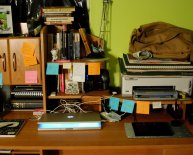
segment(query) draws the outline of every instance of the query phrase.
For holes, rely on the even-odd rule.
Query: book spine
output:
[[[19,102],[15,101],[17,102],[11,102],[11,105],[13,109],[27,109],[42,108],[43,107],[43,103],[41,102],[35,102],[31,101],[30,103],[28,102],[26,102],[22,101],[24,102],[20,102],[18,101]]]
[[[83,42],[85,48],[86,56],[87,56],[91,53],[91,49],[90,48],[88,39],[85,32],[85,29],[81,28],[80,27],[79,31],[81,38]]]
[[[67,17],[71,17],[72,15],[72,13],[43,13],[43,17],[65,17],[63,16]]]
[[[71,20],[70,22],[68,21],[51,21],[49,22],[44,22],[45,25],[63,25],[72,24]]]
[[[65,76],[63,69],[63,66],[60,66],[59,73],[59,91],[61,92],[65,92],[65,86],[64,82],[65,78],[64,76]]]
[[[62,52],[61,50],[62,54],[61,52],[62,56],[62,59],[67,59],[67,48],[66,44],[67,40],[65,39],[67,39],[66,35],[66,31],[62,31]]]
[[[80,34],[77,32],[75,32],[74,35],[74,47],[75,59],[80,59]]]
[[[73,22],[74,21],[74,17],[46,17],[46,22],[56,21],[57,23],[57,21],[60,22]]]
[[[51,7],[49,8],[44,8],[42,9],[43,13],[54,13],[52,12],[60,13],[58,12],[63,13],[70,13],[75,11],[75,7],[65,7],[59,8],[55,7]]]
[[[67,39],[68,45],[67,44],[68,52],[68,58],[69,60],[73,60],[74,56],[73,58],[74,52],[73,48],[74,50],[73,43],[73,31],[70,31],[66,34],[68,35]]]

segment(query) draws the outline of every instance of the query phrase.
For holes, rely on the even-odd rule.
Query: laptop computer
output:
[[[101,129],[101,118],[99,113],[95,112],[89,112],[87,113],[47,113],[42,115],[38,122],[38,130],[78,130],[95,129]]]

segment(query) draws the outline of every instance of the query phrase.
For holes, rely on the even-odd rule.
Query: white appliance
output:
[[[149,77],[147,76],[143,77],[126,75],[125,74],[121,74],[121,87],[122,95],[123,97],[132,96],[134,86],[172,86],[174,87],[176,91],[181,91],[189,94],[190,96],[192,93],[193,81],[193,77],[179,76],[174,77],[152,76],[154,77],[150,76]]]

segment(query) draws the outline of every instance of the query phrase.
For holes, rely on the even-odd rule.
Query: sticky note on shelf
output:
[[[162,106],[161,101],[153,101],[152,104],[152,108],[154,109],[158,109],[162,108]]]
[[[1,72],[0,75],[0,85],[3,85],[3,77]]]
[[[100,75],[100,63],[88,63],[88,75]]]
[[[37,77],[38,79],[37,75],[38,77],[37,71],[25,71],[25,83],[27,84],[31,83],[36,84],[37,82]]]
[[[47,63],[46,74],[47,75],[58,75],[59,73],[59,64],[57,63]]]
[[[132,100],[125,100],[125,98],[122,102],[121,111],[124,112],[129,113],[133,113],[135,102]]]
[[[117,111],[119,107],[119,103],[120,99],[115,97],[110,97],[109,103],[110,109],[115,110]]]
[[[150,110],[150,102],[148,101],[137,101],[136,104],[136,113],[141,114],[149,114]]]
[[[67,63],[63,63],[63,69],[71,69],[72,67],[72,63],[70,62],[65,62]]]
[[[22,46],[22,49],[21,49],[23,57],[25,67],[26,66],[30,66],[38,64],[37,59],[35,53],[35,44],[30,42],[24,42]]]
[[[85,63],[73,63],[73,81],[81,82],[85,82]]]

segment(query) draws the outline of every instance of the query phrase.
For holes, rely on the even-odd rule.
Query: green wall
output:
[[[122,57],[122,53],[126,53],[128,52],[130,36],[133,29],[139,27],[140,25],[152,22],[159,21],[167,22],[175,25],[193,30],[193,17],[192,19],[193,11],[192,7],[193,5],[193,0],[112,0],[112,4],[109,13],[111,15],[109,18],[111,23],[108,25],[110,33],[107,33],[108,36],[107,41],[107,45],[105,53],[110,58],[107,66],[109,70],[110,74],[111,81],[111,85],[116,86],[120,86],[120,74],[119,67],[117,59],[118,57]],[[89,0],[89,5],[90,25],[92,34],[99,36],[101,19],[103,0]]]

